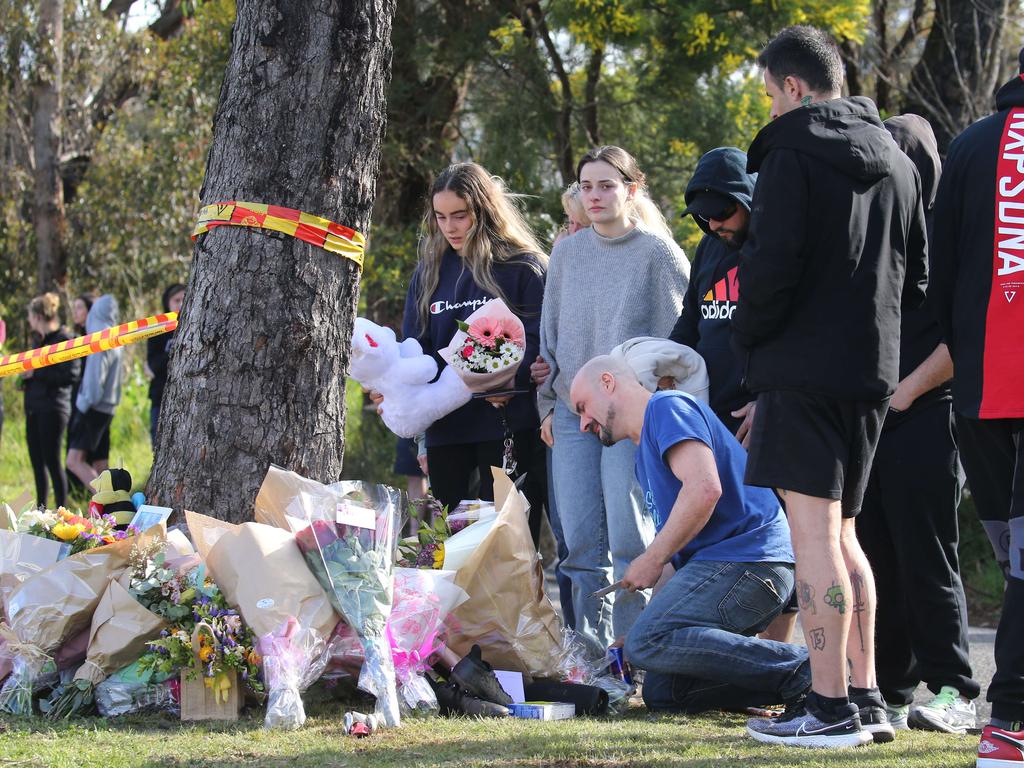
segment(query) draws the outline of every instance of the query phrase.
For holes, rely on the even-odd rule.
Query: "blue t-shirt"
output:
[[[697,440],[711,448],[718,469],[722,494],[704,528],[672,559],[677,569],[689,560],[740,562],[794,562],[788,522],[774,493],[769,489],[743,485],[747,453],[707,405],[688,394],[678,391],[663,391],[653,395],[646,409],[636,460],[636,475],[645,496],[645,501],[660,533],[664,526],[679,494],[682,484],[667,464],[665,456],[670,448],[685,440]]]

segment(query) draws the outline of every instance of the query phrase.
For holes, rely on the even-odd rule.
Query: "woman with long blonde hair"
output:
[[[419,260],[407,294],[402,335],[418,339],[426,354],[433,354],[441,367],[446,364],[437,355],[458,331],[458,324],[490,299],[499,298],[523,321],[526,347],[524,361],[532,360],[538,355],[540,314],[548,259],[500,179],[474,163],[455,163],[440,173],[431,188],[418,251]],[[502,465],[505,425],[497,406],[504,408],[504,417],[513,434],[520,474],[532,469],[526,495],[531,503],[531,528],[538,535],[544,492],[544,455],[538,432],[539,423],[528,363],[521,365],[514,383],[515,394],[484,400],[476,399],[434,423],[426,432],[427,464],[432,494],[451,509],[470,494],[472,475],[479,473],[479,498],[493,499],[490,467]]]

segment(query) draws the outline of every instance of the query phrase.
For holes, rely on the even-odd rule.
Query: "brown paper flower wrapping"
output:
[[[167,625],[161,617],[144,607],[116,580],[112,580],[108,584],[93,614],[86,659],[75,675],[76,680],[88,680],[95,685],[119,669],[139,659],[146,649],[146,643],[156,638]]]
[[[503,472],[492,467],[496,507],[499,511],[492,529],[457,573],[455,583],[469,594],[469,599],[456,608],[449,620],[448,646],[460,656],[466,655],[475,642],[481,646],[484,658],[497,669],[522,672],[534,676],[555,676],[558,672],[557,662],[561,656],[562,629],[554,608],[544,593],[543,570],[529,531],[526,502]]]

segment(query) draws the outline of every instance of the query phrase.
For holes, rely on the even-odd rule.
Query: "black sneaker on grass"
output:
[[[473,717],[492,718],[509,717],[511,713],[507,707],[480,699],[461,689],[455,682],[432,685],[440,708],[440,715],[445,716],[456,716],[465,714]]]
[[[503,689],[493,671],[492,666],[483,660],[480,647],[474,644],[469,653],[452,668],[450,679],[472,695],[484,700],[507,707],[513,703],[511,696]]]
[[[786,714],[776,719],[757,719],[748,721],[747,731],[750,736],[762,742],[809,748],[834,748],[863,746],[872,742],[872,736],[861,727],[859,712],[856,706],[851,704],[834,718],[829,718],[812,705],[808,699],[787,708]]]
[[[893,724],[889,720],[884,702],[876,691],[876,695],[850,695],[850,702],[858,708],[862,729],[870,733],[875,743],[885,743],[892,742],[895,738],[895,730]]]

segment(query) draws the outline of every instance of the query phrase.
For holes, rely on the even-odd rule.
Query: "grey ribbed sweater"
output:
[[[551,372],[545,383],[538,388],[538,408],[542,420],[553,408],[557,397],[572,409],[569,392],[574,376],[587,361],[629,339],[639,336],[667,337],[679,316],[689,279],[689,263],[678,245],[637,226],[619,238],[604,238],[588,227],[560,241],[551,254],[545,286],[541,323],[540,355],[551,365]]]

